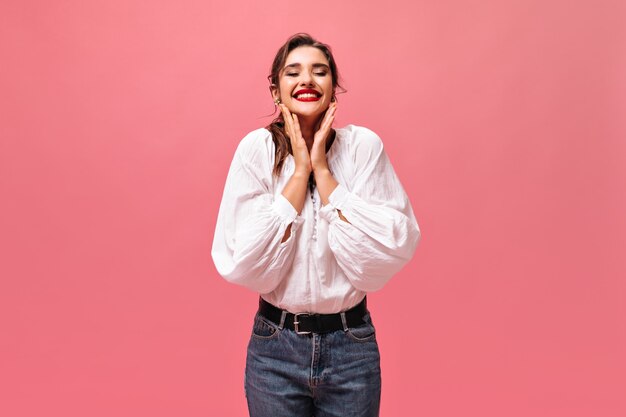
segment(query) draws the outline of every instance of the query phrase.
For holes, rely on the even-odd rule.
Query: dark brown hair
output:
[[[337,88],[341,89],[341,93],[347,91],[339,83],[339,73],[330,46],[318,41],[306,33],[297,33],[292,36],[281,46],[277,52],[270,70],[270,75],[267,77],[270,83],[270,92],[272,85],[279,86],[279,78],[281,71],[285,64],[287,57],[291,51],[300,46],[310,46],[318,48],[325,56],[329,63],[332,78],[333,92],[333,99],[336,100],[335,92]],[[280,173],[285,160],[288,154],[292,154],[291,143],[284,129],[284,120],[280,111],[279,114],[266,128],[272,133],[272,137],[275,147],[275,159],[273,173],[277,177]],[[276,106],[275,111],[280,109]]]

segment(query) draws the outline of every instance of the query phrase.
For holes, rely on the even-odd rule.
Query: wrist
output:
[[[316,177],[321,176],[332,175],[329,168],[327,164],[325,164],[315,167],[314,165],[313,169],[313,172]]]
[[[299,180],[308,181],[311,171],[310,169],[302,168],[296,168],[293,174],[292,173],[292,177]]]

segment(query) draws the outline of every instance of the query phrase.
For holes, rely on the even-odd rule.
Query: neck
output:
[[[314,137],[319,118],[317,119],[310,119],[299,116],[298,117],[301,132],[304,139],[307,144],[307,147],[310,151],[314,141]]]

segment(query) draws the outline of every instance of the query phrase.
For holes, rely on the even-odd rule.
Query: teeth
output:
[[[300,94],[295,98],[316,98],[317,96],[316,94],[310,93],[306,93],[304,94]]]

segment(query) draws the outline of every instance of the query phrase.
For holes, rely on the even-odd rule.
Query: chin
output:
[[[293,112],[299,115],[301,115],[307,117],[319,116],[323,114],[328,108],[328,106],[324,106],[326,107],[317,107],[314,109],[309,109],[295,108]]]
[[[322,116],[322,113],[308,112],[302,113],[298,112],[294,112],[301,118],[306,118],[308,119],[313,118],[317,118]]]

